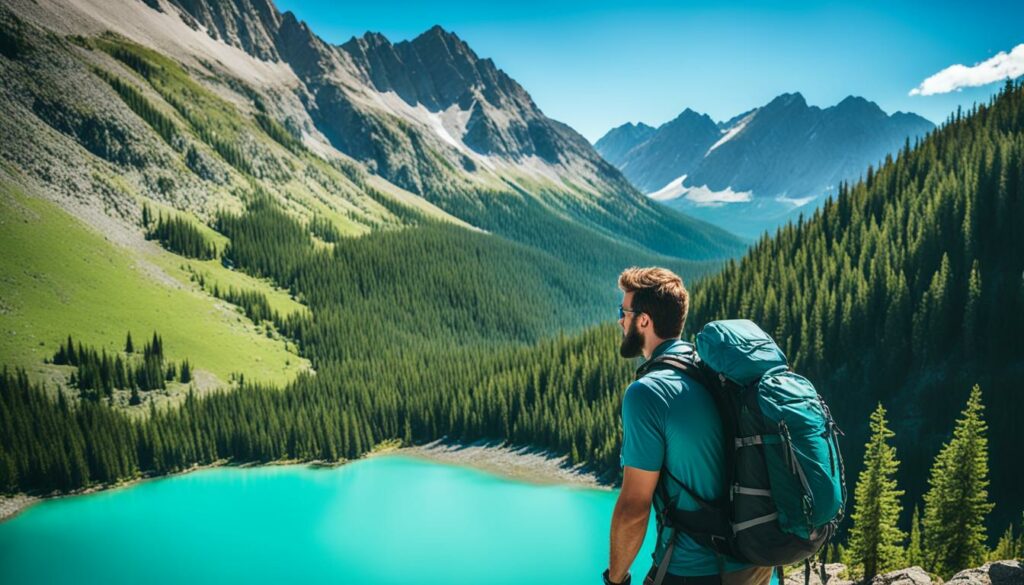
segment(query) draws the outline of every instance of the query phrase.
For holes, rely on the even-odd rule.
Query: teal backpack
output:
[[[670,561],[677,530],[721,555],[756,565],[777,567],[807,560],[828,542],[843,516],[846,497],[844,469],[837,439],[838,429],[824,401],[807,379],[789,370],[786,357],[768,334],[749,320],[711,321],[697,336],[695,353],[660,356],[644,364],[637,372],[637,379],[655,369],[669,368],[678,370],[704,384],[712,395],[722,419],[727,493],[717,501],[709,502],[698,497],[664,467],[655,498],[660,543],[663,530],[672,531],[655,580],[659,584]],[[700,506],[696,511],[680,510],[669,496],[666,484],[673,481]]]

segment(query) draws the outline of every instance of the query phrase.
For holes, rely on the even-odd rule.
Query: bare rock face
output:
[[[1007,560],[988,563],[979,568],[969,569],[958,573],[946,584],[951,585],[1024,585],[1024,569],[1019,561]]]
[[[933,585],[933,580],[921,567],[911,567],[879,575],[872,580],[869,585]],[[839,577],[847,571],[846,565],[838,563],[825,565],[825,582],[822,581],[820,565],[812,565],[812,572],[809,580],[810,585],[853,585],[858,582]],[[805,585],[805,573],[801,570],[791,573],[785,580],[785,585]]]
[[[872,580],[872,585],[931,585],[933,582],[930,576],[921,567],[910,567],[910,568],[898,570],[877,576]]]
[[[226,43],[241,49],[263,60],[278,61],[280,56],[275,45],[273,32],[280,26],[281,15],[269,0],[236,0],[232,2],[225,2],[205,0],[171,0],[172,3],[182,10],[182,16],[186,23],[195,28],[202,26],[212,38],[222,40]],[[151,0],[148,4],[155,9],[163,10],[158,1]]]

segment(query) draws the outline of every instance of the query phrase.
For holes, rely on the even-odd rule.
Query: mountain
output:
[[[15,58],[7,64],[7,74],[20,88],[2,96],[8,120],[24,120],[20,129],[11,131],[14,166],[31,170],[45,160],[64,167],[93,165],[76,147],[112,165],[103,174],[128,175],[138,195],[208,217],[224,198],[238,200],[238,191],[256,182],[272,193],[285,189],[294,196],[293,212],[311,218],[322,205],[357,232],[395,221],[380,198],[538,246],[548,239],[537,231],[579,228],[609,246],[620,246],[689,259],[721,259],[740,253],[743,242],[718,228],[650,203],[573,129],[544,115],[526,91],[488,59],[481,58],[455,34],[436,26],[413,40],[394,43],[372,32],[338,46],[326,43],[290,12],[281,13],[267,1],[211,2],[206,0],[83,2],[17,0],[5,8],[10,31],[27,39],[26,63],[43,54],[52,56],[35,81]],[[54,191],[83,203],[103,200],[83,195],[81,180],[74,194],[60,181]],[[138,201],[121,198],[119,212],[139,214]],[[58,146],[41,150],[38,137],[54,132],[64,137],[48,141]],[[184,174],[168,165],[179,160]]]
[[[99,350],[116,351],[129,331],[160,331],[177,359],[190,359],[201,390],[238,383],[242,376],[283,385],[314,365],[287,320],[309,318],[309,297],[324,294],[317,286],[300,289],[276,262],[246,264],[237,257],[245,242],[227,233],[225,216],[265,204],[283,212],[252,228],[267,231],[259,246],[285,247],[272,239],[283,235],[341,254],[359,237],[411,248],[408,260],[432,268],[424,274],[392,261],[387,246],[374,247],[361,268],[415,291],[446,287],[433,309],[413,309],[420,318],[375,305],[397,332],[429,326],[425,314],[444,315],[445,302],[466,293],[477,311],[458,329],[439,318],[420,334],[445,347],[437,332],[458,330],[461,341],[520,343],[605,320],[616,299],[614,279],[625,265],[657,263],[672,267],[689,279],[705,274],[745,249],[742,240],[718,228],[650,202],[571,128],[544,116],[525,89],[454,34],[436,26],[413,40],[394,43],[372,32],[338,46],[323,41],[306,24],[267,1],[146,0],[142,1],[13,0],[0,6],[0,137],[0,216],[23,218],[17,229],[4,227],[0,242],[9,253],[0,266],[6,286],[0,306],[0,326],[15,333],[0,340],[0,366],[23,366],[47,381],[67,381],[67,372],[43,363],[68,335]],[[470,290],[450,276],[481,263]],[[470,263],[454,252],[460,239],[479,252]],[[237,315],[227,305],[245,312],[248,327],[235,327]],[[305,236],[280,228],[285,221],[296,222]],[[49,240],[63,233],[66,250]],[[310,250],[300,246],[295,258],[307,259]],[[168,322],[166,311],[188,317]],[[127,406],[127,393],[114,402]]]
[[[1016,521],[1024,504],[1024,472],[1018,463],[1016,434],[1024,418],[1018,382],[1024,369],[1024,357],[1016,340],[1024,324],[1024,238],[1019,227],[1024,218],[1024,84],[1008,84],[992,101],[932,132],[915,147],[905,147],[859,181],[840,188],[838,194],[802,222],[786,225],[773,237],[763,237],[746,256],[696,287],[689,320],[691,332],[712,319],[742,316],[754,320],[775,337],[796,370],[810,378],[828,401],[846,435],[843,445],[849,486],[862,460],[869,413],[880,401],[889,413],[899,458],[898,486],[906,491],[904,521],[925,490],[930,463],[950,436],[951,427],[974,384],[980,384],[988,427],[991,475],[990,500],[998,503],[991,519],[989,534],[1000,534],[1009,521]],[[856,101],[843,107],[874,109]]]
[[[597,381],[628,374],[629,363],[614,360],[615,277],[633,264],[664,264],[692,282],[746,249],[739,237],[650,201],[570,127],[546,117],[522,87],[454,34],[436,27],[409,41],[395,43],[371,33],[337,46],[324,41],[295,16],[261,0],[12,0],[0,6],[0,198],[0,370],[0,409],[12,414],[13,425],[0,425],[0,492],[74,488],[183,467],[217,454],[238,460],[359,457],[383,440],[504,435],[600,462],[615,461],[617,445],[606,433],[619,398],[615,383],[596,389],[565,373],[601,363]],[[197,443],[161,425],[177,416],[190,416],[199,403],[247,427],[226,440],[205,434]],[[600,411],[552,424],[567,400]],[[582,350],[576,331],[603,323],[598,334],[585,334],[587,358],[566,367]],[[135,418],[157,425],[136,436]]]
[[[686,108],[679,116],[660,127],[645,140],[632,148],[617,165],[629,179],[642,188],[648,184],[657,184],[660,188],[683,173],[676,173],[680,169],[691,169],[700,163],[708,149],[721,135],[716,123],[708,116]],[[634,177],[646,177],[644,181],[638,183]]]
[[[822,109],[808,105],[800,93],[780,95],[765,105],[718,124],[689,110],[631,146],[624,154],[621,149],[608,149],[604,137],[595,144],[597,150],[625,174],[635,185],[655,199],[751,238],[801,213],[808,214],[828,195],[834,195],[841,182],[854,180],[863,175],[869,165],[876,165],[888,155],[933,129],[932,123],[914,114],[898,112],[888,116],[873,102],[852,95],[834,106]],[[606,137],[612,137],[621,127],[610,131]]]
[[[608,161],[617,166],[621,164],[625,156],[632,148],[645,141],[655,132],[655,128],[642,123],[627,123],[613,129],[595,143],[595,149]]]

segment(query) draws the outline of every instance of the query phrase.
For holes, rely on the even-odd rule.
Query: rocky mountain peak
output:
[[[282,16],[270,0],[238,0],[234,2],[226,2],[214,0],[169,0],[171,4],[179,8],[186,23],[196,29],[203,28],[211,37],[241,49],[263,60],[277,61],[281,58],[276,48],[275,35],[281,23]]]
[[[320,39],[316,36],[305,22],[300,20],[289,10],[283,14],[276,35],[277,48],[283,60],[290,64],[295,72],[301,77],[315,76],[325,69],[325,62],[329,60],[328,49]]]
[[[710,126],[717,129],[717,124],[706,114],[699,113],[687,107],[683,112],[679,114],[676,118],[664,125],[666,127],[688,128],[695,127],[700,128],[702,131]]]
[[[595,143],[595,147],[605,159],[615,165],[619,165],[630,150],[648,139],[656,130],[652,127],[641,122],[636,124],[628,122],[611,130]]]
[[[812,211],[813,207],[801,208],[834,191],[837,184],[860,176],[868,164],[875,163],[933,127],[929,121],[914,115],[886,115],[877,104],[861,97],[849,96],[836,105],[822,109],[808,104],[799,92],[780,94],[763,107],[748,111],[719,124],[689,108],[639,142],[634,142],[625,153],[613,147],[616,142],[602,138],[595,146],[639,188],[648,193],[662,192],[685,175],[685,181],[675,188],[682,199],[675,202],[686,212],[718,224],[750,238],[785,221],[793,213]],[[748,208],[734,200],[736,193],[745,193],[757,203]],[[687,202],[682,195],[702,188],[700,203]],[[721,204],[711,205],[704,203],[713,197],[721,197]]]
[[[775,98],[763,107],[764,110],[802,110],[808,108],[807,102],[800,92],[784,93]]]
[[[885,113],[877,104],[862,97],[850,95],[833,107],[835,111],[844,115],[851,115],[878,118],[883,118],[887,117]]]

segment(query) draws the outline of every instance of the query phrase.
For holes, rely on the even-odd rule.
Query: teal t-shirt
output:
[[[722,427],[716,408],[710,395],[703,385],[690,377],[670,369],[658,369],[627,386],[622,405],[623,436],[621,458],[621,465],[649,471],[660,471],[663,465],[699,497],[709,501],[717,499],[724,489],[723,476]],[[712,551],[698,544],[685,534],[679,533],[668,570],[670,574],[684,576],[714,575],[719,572],[718,561]],[[652,359],[660,355],[682,353],[689,344],[677,339],[665,341],[654,350]],[[696,502],[684,492],[679,495],[679,508],[687,510],[698,510]],[[751,566],[726,557],[724,571],[730,572]],[[671,481],[667,481],[669,496],[673,498],[682,490]],[[655,552],[655,562],[660,561],[666,542],[659,542]],[[670,537],[665,530],[664,539]]]

